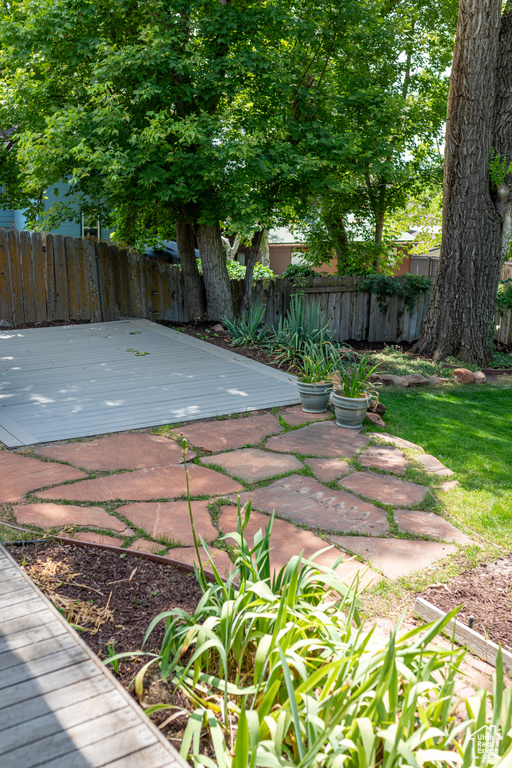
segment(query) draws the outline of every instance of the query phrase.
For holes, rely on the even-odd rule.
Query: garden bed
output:
[[[433,585],[426,589],[421,596],[446,613],[461,605],[457,620],[468,627],[472,622],[472,629],[494,642],[512,651],[512,555],[490,563],[485,563],[473,570],[465,572],[445,583]],[[470,623],[470,616],[474,618]]]

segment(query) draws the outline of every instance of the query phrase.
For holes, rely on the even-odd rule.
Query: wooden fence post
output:
[[[13,311],[11,291],[10,256],[8,241],[8,230],[4,228],[0,228],[0,319],[10,324],[13,324]]]

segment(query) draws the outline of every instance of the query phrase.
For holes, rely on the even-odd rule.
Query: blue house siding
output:
[[[11,227],[16,226],[15,221],[15,212],[11,210],[0,210],[0,227]]]
[[[78,238],[82,236],[82,217],[77,205],[76,219],[68,220],[62,223],[59,227],[51,229],[51,233]],[[8,211],[4,211],[0,210],[0,226],[13,226],[19,230],[27,229],[27,223],[22,210]],[[64,181],[49,187],[45,194],[44,205],[44,209],[48,210],[54,202],[65,199],[65,194],[70,188]],[[110,238],[111,230],[101,227],[101,239]]]

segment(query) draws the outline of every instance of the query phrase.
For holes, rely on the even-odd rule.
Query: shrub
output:
[[[512,309],[512,279],[508,279],[500,282],[498,289],[497,297],[496,301],[498,308],[502,311],[507,311]]]
[[[486,756],[477,753],[474,734],[487,724],[495,725],[499,736],[493,765],[512,754],[512,691],[504,688],[501,652],[498,657],[493,694],[483,690],[466,702],[467,719],[461,723],[455,716],[455,678],[465,651],[432,647],[432,643],[456,612],[435,623],[400,634],[397,626],[384,646],[372,647],[372,632],[364,631],[356,594],[334,571],[297,556],[273,576],[270,566],[270,537],[272,522],[255,536],[252,549],[243,535],[250,516],[250,504],[238,513],[237,532],[228,536],[235,541],[236,560],[234,573],[224,582],[211,562],[215,581],[208,585],[199,572],[203,596],[193,615],[179,608],[160,614],[149,624],[146,639],[162,621],[166,628],[159,654],[153,654],[135,680],[136,693],[142,698],[144,676],[150,666],[158,665],[161,678],[178,687],[191,703],[193,711],[163,703],[148,707],[147,714],[164,709],[173,710],[169,719],[183,715],[188,719],[181,743],[181,755],[197,766],[212,768],[286,768],[408,766],[431,767],[488,765]],[[215,759],[203,753],[206,735]]]
[[[244,279],[246,271],[246,267],[237,261],[229,261],[228,259],[227,264],[228,274],[231,279]],[[264,266],[259,262],[257,262],[254,267],[253,276],[255,280],[272,280],[276,277],[273,271],[268,267]]]
[[[313,345],[322,345],[332,342],[333,333],[329,330],[329,321],[325,319],[319,303],[314,301],[306,306],[301,295],[294,295],[291,300],[290,306],[284,318],[280,320],[278,328],[274,330],[267,344],[268,350],[274,354],[279,366],[286,365],[290,367],[297,363],[301,363]]]
[[[316,274],[313,269],[305,265],[295,264],[290,264],[284,271],[280,276],[285,279],[290,279],[305,278],[315,276]]]
[[[265,309],[261,303],[255,303],[249,310],[246,316],[243,316],[232,321],[224,317],[221,321],[227,331],[231,334],[232,338],[231,345],[240,347],[261,344],[268,337],[269,331],[267,327],[264,323]]]

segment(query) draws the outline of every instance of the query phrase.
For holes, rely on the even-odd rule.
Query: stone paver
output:
[[[271,535],[271,547],[270,560],[272,569],[278,571],[289,562],[292,557],[302,552],[304,557],[310,559],[328,545],[325,541],[311,532],[297,527],[275,517]],[[351,584],[357,575],[359,582],[359,587],[363,588],[372,583],[376,583],[381,576],[358,561],[350,558],[346,558],[335,568],[338,575],[345,580],[347,584]],[[252,547],[255,536],[259,530],[263,531],[270,520],[268,516],[252,511],[244,536]],[[237,509],[232,506],[222,506],[219,521],[219,526],[225,535],[237,530]],[[315,562],[329,568],[342,553],[334,547],[314,558]]]
[[[314,459],[306,459],[305,462],[311,469],[316,478],[322,482],[330,482],[350,472],[350,467],[346,461],[337,458],[331,459],[318,458]]]
[[[457,480],[448,480],[450,481],[445,481],[441,483],[440,488],[443,492],[448,492],[454,489],[460,485],[459,481]]]
[[[431,455],[427,454],[422,454],[415,459],[422,464],[427,473],[445,477],[454,475],[454,472],[443,465],[438,459]]]
[[[221,576],[226,577],[233,570],[234,566],[227,552],[213,548],[209,548],[209,553],[215,565]],[[195,547],[179,547],[168,550],[165,557],[174,560],[190,565],[197,564],[197,557]],[[206,572],[212,573],[212,569],[210,564],[209,559],[204,550],[200,546],[201,561]]]
[[[127,548],[130,550],[152,554],[160,554],[167,549],[162,543],[154,542],[150,541],[146,539],[138,539]]]
[[[298,453],[318,457],[337,457],[350,458],[369,442],[369,439],[359,434],[355,430],[347,429],[337,426],[335,422],[319,422],[304,427],[269,439],[266,444],[267,449],[288,453]]]
[[[164,538],[168,541],[190,546],[194,544],[190,521],[188,504],[186,500],[175,502],[157,502],[130,504],[118,507],[116,511],[121,515],[128,518],[134,525],[145,530],[147,534],[153,538]],[[218,536],[218,532],[212,524],[206,501],[192,501],[191,504],[197,538],[202,537],[207,541],[214,541]]]
[[[245,445],[256,444],[269,435],[281,432],[282,428],[277,417],[269,413],[255,413],[248,416],[212,422],[199,422],[192,424],[188,424],[180,430],[192,446],[214,452],[218,452],[226,450],[240,448]]]
[[[379,502],[401,506],[407,506],[417,504],[423,501],[429,489],[428,487],[391,477],[367,472],[356,472],[341,481],[342,485],[350,490]]]
[[[385,442],[393,445],[399,448],[406,448],[418,452],[423,453],[424,449],[420,446],[402,438],[396,437],[387,433],[379,433],[376,436]]]
[[[295,522],[314,528],[344,532],[354,532],[378,535],[388,532],[387,513],[347,492],[328,489],[313,478],[296,475],[292,475],[262,488],[258,488],[250,493],[241,494],[241,502],[245,503],[251,497],[254,509],[270,513],[275,510],[277,516],[291,519]]]
[[[296,427],[311,422],[315,422],[334,419],[334,414],[328,410],[323,413],[308,413],[302,410],[302,406],[298,405],[283,409],[281,412],[281,416],[289,426]]]
[[[407,462],[400,450],[398,448],[391,446],[374,445],[367,448],[358,458],[359,463],[365,467],[373,467],[398,474],[404,474],[407,466]]]
[[[421,536],[428,536],[432,538],[453,541],[460,544],[466,545],[471,543],[471,539],[463,533],[455,526],[438,515],[431,512],[411,510],[396,510],[394,513],[395,521],[400,532]]]
[[[71,525],[111,530],[121,533],[126,536],[131,536],[134,532],[121,520],[98,507],[84,507],[72,505],[45,503],[35,503],[31,504],[14,506],[14,513],[18,522],[27,525],[32,525],[47,529]]]
[[[85,473],[72,467],[22,456],[5,450],[0,452],[0,503],[5,503],[21,501],[27,493],[36,489],[54,484],[88,477]]]
[[[182,460],[182,450],[180,445],[175,441],[166,437],[152,434],[136,433],[125,433],[108,436],[89,441],[71,442],[66,444],[44,447],[37,452],[46,457],[67,462],[75,466],[90,470],[111,471],[123,469],[137,469],[172,464],[179,464]],[[190,460],[196,456],[194,452],[188,451],[186,459]]]
[[[167,498],[177,498],[186,494],[185,470],[183,465],[150,468],[87,480],[71,485],[61,485],[39,494],[40,498],[85,501],[107,501],[116,499],[138,501]],[[242,490],[242,486],[227,476],[204,467],[189,465],[190,491],[192,496],[206,495],[219,496]]]
[[[120,547],[122,544],[122,539],[92,532],[79,532],[69,536],[73,539],[92,544]]]
[[[246,448],[202,458],[201,463],[206,464],[214,464],[223,467],[229,474],[239,478],[251,484],[277,475],[304,468],[302,464],[296,457],[281,454],[273,453],[254,448]]]
[[[373,567],[379,569],[387,578],[396,579],[422,569],[449,555],[454,554],[457,550],[456,546],[434,542],[364,537],[358,536],[331,536],[332,540],[343,549],[353,552],[368,560]]]

